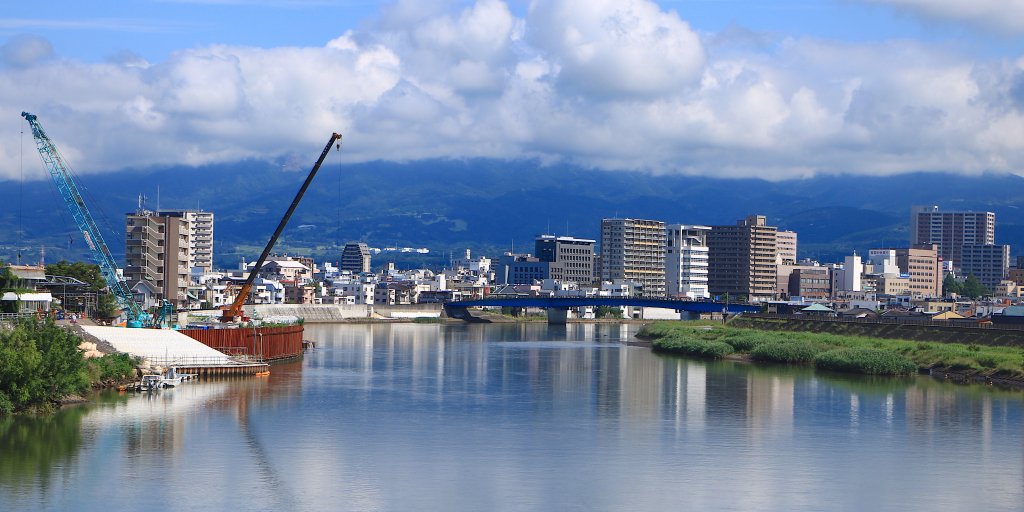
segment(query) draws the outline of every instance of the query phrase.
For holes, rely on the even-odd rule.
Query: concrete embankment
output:
[[[924,324],[911,324],[883,323],[871,321],[841,321],[837,319],[817,319],[809,318],[795,319],[791,317],[776,317],[758,314],[740,316],[730,322],[731,326],[763,330],[779,331],[815,332],[864,337],[967,344],[997,346],[1024,347],[1024,330],[991,328],[948,326],[936,326]]]
[[[82,326],[81,330],[87,337],[86,339],[105,349],[115,352],[126,353],[143,360],[142,366],[163,368],[174,366],[184,373],[198,373],[204,375],[248,375],[266,369],[266,364],[240,361],[202,343],[178,331],[166,329],[129,329],[118,327]]]
[[[300,318],[307,323],[330,323],[349,322],[361,320],[408,320],[416,318],[441,318],[443,309],[440,304],[386,305],[315,305],[276,304],[272,305],[253,305],[245,307],[246,314],[252,317],[272,321],[277,318],[283,319]]]

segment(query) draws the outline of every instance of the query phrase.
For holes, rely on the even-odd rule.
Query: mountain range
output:
[[[907,246],[910,206],[938,205],[947,210],[983,210],[997,213],[996,243],[1012,245],[1012,254],[1024,253],[1024,177],[1002,174],[964,175],[922,172],[892,176],[832,175],[785,181],[734,179],[594,170],[565,165],[544,165],[538,161],[434,160],[405,163],[377,162],[350,165],[324,164],[274,250],[278,253],[313,256],[318,260],[338,261],[344,242],[363,241],[374,247],[428,247],[430,255],[390,254],[374,258],[374,265],[393,260],[401,266],[439,266],[468,248],[493,257],[505,251],[532,252],[534,236],[545,233],[599,239],[600,219],[618,216],[707,225],[732,224],[749,214],[766,214],[769,224],[799,233],[799,256],[834,262],[855,250]],[[116,259],[123,258],[124,216],[142,204],[149,209],[202,209],[215,212],[215,263],[233,269],[241,259],[256,259],[307,174],[261,160],[218,165],[131,170],[75,177]],[[85,245],[53,184],[48,181],[3,182],[0,189],[0,260],[37,262],[44,247],[46,261],[88,259]]]

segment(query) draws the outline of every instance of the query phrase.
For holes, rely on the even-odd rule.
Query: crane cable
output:
[[[23,157],[24,135],[24,122],[19,122],[20,133],[19,150],[19,167],[20,171],[19,192],[19,218],[18,259],[18,264],[20,264],[20,248],[24,243],[25,234],[24,231],[24,210],[23,206],[24,202],[23,198],[24,194],[24,166]]]

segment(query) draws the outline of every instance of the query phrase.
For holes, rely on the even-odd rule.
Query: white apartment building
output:
[[[667,295],[671,297],[684,297],[694,300],[709,298],[708,279],[708,258],[707,233],[711,230],[710,226],[671,224],[666,229],[666,239],[665,270]]]

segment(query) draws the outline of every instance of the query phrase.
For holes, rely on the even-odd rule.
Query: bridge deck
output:
[[[733,314],[759,312],[762,307],[753,305],[706,301],[691,301],[668,299],[624,297],[519,297],[517,298],[489,298],[473,300],[450,302],[445,305],[445,309],[488,306],[532,308],[567,308],[593,306],[626,306],[660,308],[701,313],[721,313],[724,309]]]

